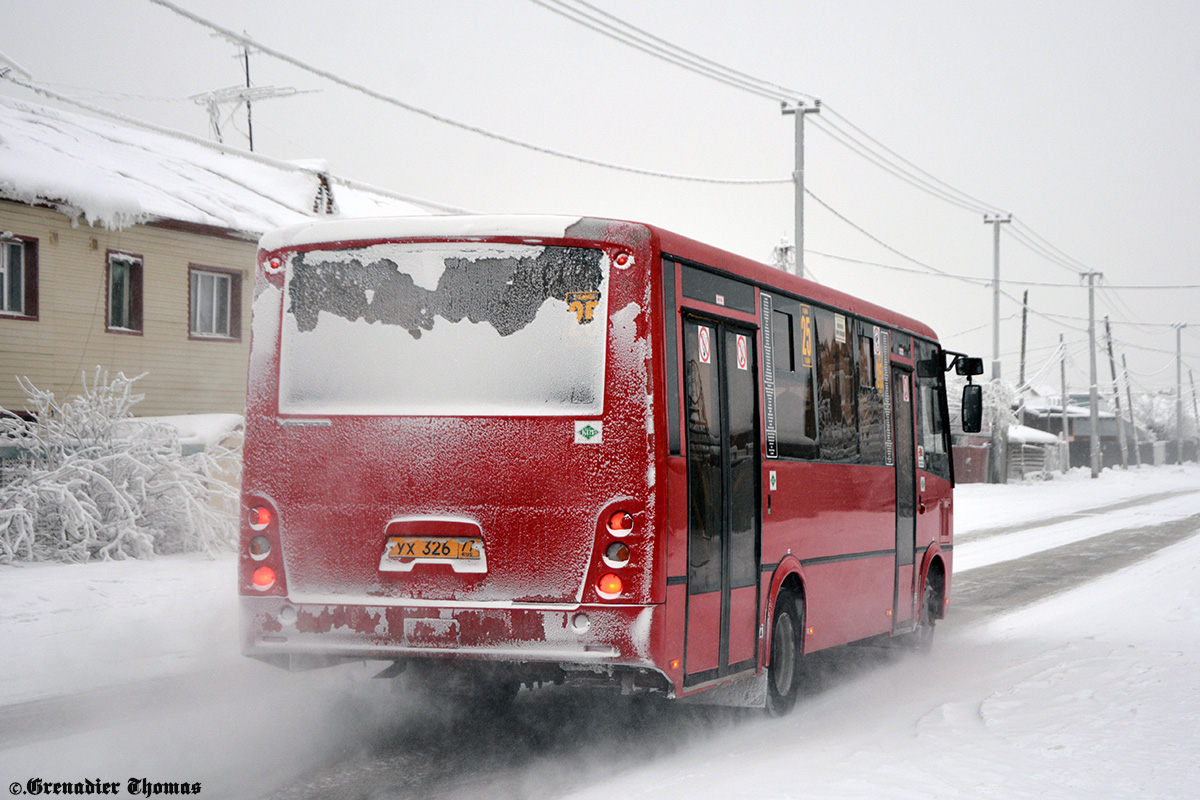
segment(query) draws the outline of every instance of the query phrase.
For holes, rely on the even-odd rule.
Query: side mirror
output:
[[[916,361],[916,368],[917,376],[924,379],[935,378],[939,377],[940,373],[939,364],[938,360],[932,358],[930,359]]]
[[[969,384],[963,387],[962,404],[962,427],[964,432],[971,433],[979,433],[982,427],[983,405],[982,384]],[[982,359],[970,359],[979,362],[982,369]]]
[[[963,356],[956,359],[955,364],[956,373],[961,376],[972,376],[984,374],[983,358],[971,358]]]

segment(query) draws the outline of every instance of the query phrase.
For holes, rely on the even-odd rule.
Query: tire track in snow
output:
[[[1084,540],[956,574],[953,579],[948,620],[950,624],[970,624],[982,618],[1023,607],[1107,574],[1126,568],[1147,558],[1164,548],[1200,533],[1200,512],[1189,516],[1154,525],[1140,526],[1098,535]]]

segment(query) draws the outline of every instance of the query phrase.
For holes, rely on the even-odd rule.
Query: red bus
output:
[[[522,684],[567,683],[788,710],[795,700],[801,655],[873,636],[925,637],[949,600],[952,553],[952,467],[944,371],[977,374],[983,364],[942,351],[931,328],[884,308],[649,225],[593,218],[470,216],[331,221],[272,231],[259,244],[246,415],[240,577],[244,653],[293,670],[367,658],[393,662],[382,674],[408,673],[438,685],[511,696]],[[979,385],[965,403],[977,410]]]

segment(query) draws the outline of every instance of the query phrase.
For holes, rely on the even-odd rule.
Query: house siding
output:
[[[208,235],[162,227],[138,225],[117,231],[77,224],[56,211],[0,200],[0,230],[38,239],[39,319],[31,320],[0,317],[0,406],[19,412],[26,403],[15,376],[27,376],[37,387],[53,391],[60,399],[80,391],[81,375],[91,376],[96,366],[130,376],[147,373],[134,387],[146,398],[133,409],[139,416],[197,413],[241,413],[244,407],[256,243],[227,235]],[[241,275],[241,341],[189,337],[189,264],[234,271]],[[106,260],[108,251],[134,252],[142,257],[142,336],[106,332]]]

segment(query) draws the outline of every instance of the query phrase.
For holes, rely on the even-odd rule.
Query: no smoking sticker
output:
[[[736,335],[737,365],[740,370],[748,370],[747,337],[743,335]]]
[[[711,364],[710,332],[708,328],[704,327],[700,327],[698,331],[698,341],[699,361],[703,364]]]

